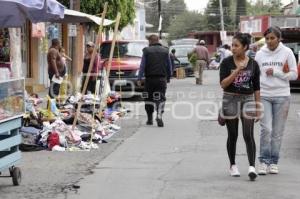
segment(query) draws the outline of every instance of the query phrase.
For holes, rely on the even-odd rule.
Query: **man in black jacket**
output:
[[[157,35],[152,35],[148,37],[149,43],[149,47],[144,48],[138,77],[139,81],[138,80],[139,87],[141,84],[141,80],[144,74],[145,78],[145,96],[144,94],[145,102],[145,111],[146,109],[148,119],[146,125],[153,125],[153,113],[155,108],[157,112],[156,122],[159,127],[163,127],[164,125],[162,118],[162,115],[164,111],[164,107],[166,99],[165,95],[167,87],[167,83],[169,82],[172,73],[171,68],[172,68],[168,50],[168,48],[164,47],[159,43],[159,39]]]

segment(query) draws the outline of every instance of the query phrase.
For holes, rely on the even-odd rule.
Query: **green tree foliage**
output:
[[[159,20],[158,9],[158,5],[157,1],[151,1],[149,2],[145,1],[145,6],[146,18],[146,22],[154,26],[151,28],[147,28],[147,31],[152,32],[157,32],[158,30]],[[161,9],[163,10],[167,7],[167,3],[165,1],[161,1]]]
[[[282,14],[281,11],[282,13],[281,9],[282,5],[280,0],[271,0],[267,1],[263,0],[257,0],[255,4],[253,4],[247,3],[247,15],[266,15],[264,14],[278,15]]]
[[[184,1],[185,0],[171,0],[167,2],[163,0],[161,0],[161,14],[163,19],[162,24],[162,31],[165,33],[170,25],[171,20],[176,16],[186,11],[186,5]],[[152,32],[156,32],[158,30],[159,20],[158,9],[158,5],[157,1],[153,1],[149,2],[145,1],[146,15],[146,21],[154,26],[153,28],[149,28],[148,31]]]
[[[118,12],[122,13],[121,14],[121,18],[119,27],[120,31],[123,28],[127,25],[133,23],[133,21],[135,17],[135,4],[134,0],[80,0],[80,11],[90,14],[94,15],[98,15],[102,13],[104,7],[104,3],[108,1],[108,11],[106,15],[106,18],[115,20],[114,19],[116,18]],[[71,6],[70,5],[69,2],[71,1],[69,0],[58,0],[58,2],[60,2],[67,7]]]
[[[207,24],[205,16],[196,12],[189,12],[187,11],[183,13],[179,15],[178,15],[171,20],[171,23],[168,29],[169,37],[168,39],[171,40],[186,37],[188,36],[188,33],[195,31],[206,30],[206,24]]]
[[[207,8],[206,6],[205,14],[209,23],[207,25],[210,30],[221,30],[220,13],[219,0],[210,0],[208,3]],[[234,28],[234,19],[235,15],[232,14],[232,11],[231,0],[222,0],[223,11],[224,19],[224,25],[226,30],[233,30]]]
[[[170,0],[166,5],[166,6],[162,8],[162,19],[163,17],[162,25],[163,31],[167,30],[170,25],[171,20],[175,17],[186,11],[186,5],[184,1],[185,0]]]

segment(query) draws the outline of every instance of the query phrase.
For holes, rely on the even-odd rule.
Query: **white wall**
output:
[[[133,39],[138,40],[142,40],[146,39],[146,32],[145,25],[146,27],[145,11],[144,4],[142,3],[136,2],[136,7],[135,5],[136,12],[136,16],[133,23],[126,26],[121,32],[121,37],[122,39],[131,40]]]

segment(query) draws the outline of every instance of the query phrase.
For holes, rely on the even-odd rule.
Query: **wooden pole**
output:
[[[76,25],[77,37],[72,37],[71,42],[72,49],[71,52],[72,57],[71,70],[71,79],[73,87],[73,91],[72,89],[73,94],[76,94],[78,90],[78,76],[80,72],[80,67],[82,63],[82,56],[78,56],[82,53],[82,44],[80,43],[82,35],[80,35],[80,28],[81,28],[80,24],[76,23]],[[80,11],[80,0],[72,0],[71,3],[71,9],[75,10]]]
[[[114,50],[117,37],[118,29],[121,16],[120,12],[119,14],[118,12],[117,16],[114,29],[114,33],[112,42],[111,46],[109,59],[108,62],[108,66],[106,72],[107,70],[107,75],[106,77],[108,78],[110,74],[111,65],[112,65],[113,54]]]
[[[114,50],[117,36],[119,24],[121,16],[120,12],[119,14],[118,12],[115,22],[114,33],[112,42],[110,52],[109,58],[106,70],[106,75],[105,73],[104,79],[103,92],[101,93],[100,104],[99,110],[102,111],[102,110],[107,104],[105,103],[107,103],[105,98],[107,97],[108,89],[107,91],[109,84],[109,79],[110,71],[112,63],[113,55]],[[98,115],[98,117],[100,117],[101,119],[102,115],[103,115],[101,111]]]
[[[106,106],[106,102],[105,98],[108,96],[105,96],[105,95],[107,91],[105,90],[109,84],[109,79],[110,71],[112,63],[113,55],[116,41],[117,37],[119,24],[121,16],[120,12],[119,14],[118,12],[115,22],[114,33],[112,42],[110,52],[108,63],[106,70],[106,76],[104,78],[104,88],[102,96],[101,95],[100,111]],[[99,116],[101,117],[101,112]]]
[[[93,65],[97,52],[97,47],[101,47],[100,46],[102,42],[102,34],[104,21],[107,10],[107,7],[108,3],[106,2],[104,6],[104,9],[102,13],[102,17],[100,27],[97,36],[96,44],[92,54],[88,70],[87,75],[85,79],[85,80],[82,91],[82,96],[85,94],[87,87],[90,76],[89,73],[90,75]],[[72,129],[73,131],[77,122],[78,116],[78,115],[80,112],[80,110],[82,105],[82,101],[80,98],[76,112],[72,127]]]

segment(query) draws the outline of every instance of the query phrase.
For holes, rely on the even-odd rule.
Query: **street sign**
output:
[[[77,29],[76,25],[68,25],[68,36],[71,37],[76,37],[77,35]]]

